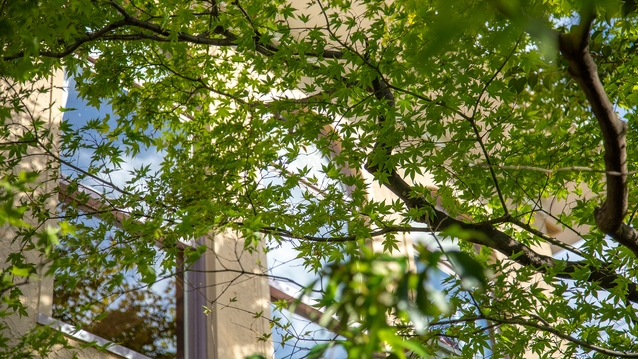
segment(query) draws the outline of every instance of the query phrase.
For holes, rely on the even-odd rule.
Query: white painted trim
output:
[[[106,350],[112,353],[128,359],[151,359],[149,357],[127,348],[120,345],[115,344],[110,341],[96,335],[90,333],[84,330],[80,330],[73,326],[55,319],[47,315],[38,312],[38,324],[49,326],[75,339],[89,343],[95,343],[106,348]]]

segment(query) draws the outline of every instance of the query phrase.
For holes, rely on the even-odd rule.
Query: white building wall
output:
[[[22,292],[21,300],[27,309],[27,316],[11,315],[0,320],[7,325],[11,330],[2,334],[9,335],[15,342],[36,326],[38,313],[51,314],[53,283],[52,278],[43,276],[46,268],[38,248],[25,250],[25,245],[37,239],[16,238],[16,231],[14,227],[4,226],[0,228],[0,237],[3,241],[0,247],[0,266],[4,269],[10,269],[11,265],[6,262],[11,253],[23,253],[27,262],[35,265],[38,270],[37,275],[29,278],[26,284],[19,287]],[[11,99],[18,96],[18,92],[25,90],[29,92],[30,96],[22,99],[21,104],[25,109],[20,113],[13,113],[13,117],[4,124],[17,138],[33,128],[32,124],[36,119],[45,121],[54,134],[53,142],[57,135],[56,130],[61,119],[59,109],[62,105],[63,91],[62,93],[63,71],[56,71],[54,75],[33,83],[19,84],[5,82],[0,85],[3,93],[0,97],[3,106],[10,106]],[[52,193],[57,184],[57,164],[53,158],[40,148],[34,146],[29,148],[27,155],[14,170],[17,175],[20,171],[39,172],[40,176],[32,186],[34,192],[23,195],[35,196]],[[48,198],[45,202],[45,209],[54,215],[57,204],[56,198]],[[27,212],[24,219],[30,225],[37,228],[40,222]],[[56,221],[50,218],[44,226],[39,227],[41,231],[47,228],[52,228],[56,226]],[[21,283],[27,279],[21,277],[15,277],[13,283]],[[41,138],[41,142],[47,142],[47,138]],[[54,147],[51,151],[55,154],[57,150]],[[8,173],[0,173],[1,178]]]

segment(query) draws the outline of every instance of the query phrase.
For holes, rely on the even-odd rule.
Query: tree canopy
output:
[[[634,0],[471,1],[467,0],[315,0],[305,1],[216,0],[78,0],[6,1],[0,2],[0,73],[3,77],[1,112],[2,224],[14,228],[21,250],[9,256],[2,284],[3,316],[21,314],[20,283],[34,275],[36,268],[25,261],[25,250],[39,250],[48,260],[48,273],[99,273],[121,265],[149,285],[176,268],[179,240],[230,230],[241,232],[250,251],[292,242],[309,271],[320,271],[330,277],[317,304],[334,316],[324,316],[321,323],[341,336],[337,340],[353,359],[384,352],[394,357],[425,356],[439,350],[440,340],[453,339],[461,356],[519,357],[527,352],[540,357],[638,357],[637,278],[638,232],[635,228],[638,201],[636,136],[638,17]],[[28,98],[47,89],[35,85],[60,68],[67,72],[82,99],[93,106],[111,105],[112,115],[91,119],[81,126],[65,121],[52,131],[47,119],[29,112]],[[66,190],[90,180],[103,198],[104,224],[92,229],[82,225],[86,212],[72,206],[59,213],[45,204],[58,193],[41,191],[42,172],[20,172],[20,163],[33,154],[45,155],[51,182],[63,171]],[[398,249],[401,235],[427,232],[439,245],[416,245],[416,259]],[[426,284],[438,265],[445,262],[456,272],[441,290]],[[24,350],[44,350],[60,336],[44,338],[35,332],[23,341]],[[149,150],[161,155],[161,162],[132,165],[130,159]],[[290,166],[311,151],[328,160],[313,166]],[[121,276],[109,276],[104,285],[114,290],[122,286]],[[9,125],[17,112],[30,116],[29,124]],[[318,358],[333,342],[316,346],[307,356]],[[556,234],[568,233],[580,240],[577,244],[563,243]],[[117,225],[113,210],[127,213],[127,219]],[[458,249],[445,251],[442,242],[455,240]],[[159,258],[153,245],[161,238],[164,254]],[[58,217],[57,229],[45,229],[44,223]],[[388,189],[392,196],[374,196],[376,188]],[[127,179],[119,183],[112,178],[123,172]],[[104,249],[105,233],[111,233],[110,245]],[[552,257],[550,246],[564,252]],[[66,280],[71,290],[80,280]],[[370,250],[373,237],[380,250]],[[185,259],[191,263],[201,250]]]

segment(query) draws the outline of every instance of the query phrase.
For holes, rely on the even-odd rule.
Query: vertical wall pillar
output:
[[[215,345],[211,342],[210,337],[207,333],[210,329],[208,327],[208,318],[209,313],[205,313],[204,308],[208,308],[206,294],[207,288],[206,255],[202,255],[199,259],[188,268],[185,273],[185,283],[184,287],[185,291],[186,326],[185,330],[186,359],[205,359],[209,358],[208,352],[215,349]],[[205,245],[205,238],[201,238],[198,242],[199,245]]]
[[[206,299],[208,308],[212,311],[209,315],[210,339],[208,359],[242,358],[258,353],[270,359],[275,354],[271,340],[258,340],[265,334],[272,333],[269,323],[270,313],[270,292],[267,278],[265,274],[266,256],[261,246],[251,253],[244,246],[245,240],[236,233],[224,232],[212,235],[208,242],[209,249],[206,254],[207,282]]]
[[[22,84],[10,83],[8,79],[0,85],[0,105],[10,107],[14,98],[21,97],[20,104],[25,109],[18,113],[12,113],[12,118],[7,120],[3,127],[8,128],[16,139],[34,130],[33,124],[36,120],[43,121],[52,134],[52,151],[57,152],[57,130],[62,115],[58,109],[63,106],[63,94],[64,72],[59,70],[48,77],[31,83]],[[22,292],[21,302],[26,306],[28,316],[11,315],[1,320],[10,329],[2,334],[18,340],[36,325],[39,312],[50,316],[52,310],[53,278],[44,276],[46,267],[38,249],[25,250],[24,238],[16,238],[17,234],[15,228],[3,225],[0,229],[0,269],[10,269],[11,264],[5,262],[12,253],[22,253],[28,263],[34,264],[38,270],[37,275],[28,279],[19,277],[14,278],[14,283],[27,282],[19,287]],[[41,173],[33,185],[33,197],[52,193],[57,184],[58,174],[56,161],[42,149],[31,144],[27,151],[28,156],[24,156],[17,167],[0,169],[0,178],[12,172],[16,174],[22,171]],[[30,212],[26,212],[24,220],[34,228],[54,227],[56,223],[55,219],[37,218]],[[57,196],[51,196],[44,201],[42,212],[48,211],[52,217],[56,214]],[[22,97],[21,90],[29,93],[28,97]],[[44,143],[50,139],[40,138]],[[41,226],[42,220],[46,220],[46,224]],[[40,127],[39,136],[44,129]]]

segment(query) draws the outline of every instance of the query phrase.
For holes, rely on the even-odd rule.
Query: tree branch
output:
[[[126,26],[127,24],[126,20],[121,20],[110,24],[100,29],[90,33],[88,33],[84,36],[79,38],[73,43],[60,52],[48,51],[40,51],[39,55],[42,56],[52,58],[62,58],[71,54],[85,43],[97,40],[113,30]],[[26,54],[22,51],[13,55],[3,57],[3,60],[7,61],[22,58]]]
[[[107,25],[100,29],[78,38],[71,44],[67,46],[61,51],[40,51],[39,55],[44,57],[53,58],[63,58],[70,55],[84,44],[99,40],[105,40],[109,41],[118,40],[128,41],[141,40],[148,40],[162,42],[170,42],[175,40],[170,38],[171,32],[156,24],[138,19],[128,13],[124,7],[114,1],[108,2],[119,13],[124,17],[123,19]],[[222,34],[224,38],[213,38],[203,35],[194,35],[183,32],[177,33],[177,41],[212,46],[236,46],[238,37],[232,33],[226,30],[216,28],[213,32],[216,34]],[[255,50],[263,54],[269,56],[280,50],[273,45],[265,45],[260,43],[259,36],[255,36]],[[305,56],[313,56],[334,59],[338,59],[342,57],[343,53],[337,50],[325,50],[320,53],[305,52]],[[138,34],[109,34],[114,30],[129,26],[144,29],[154,34],[136,33]],[[2,57],[4,61],[14,60],[24,56],[26,52],[22,51],[11,55]]]
[[[484,316],[484,319],[495,323],[519,325],[533,328],[550,333],[562,339],[573,343],[581,347],[607,355],[619,358],[638,358],[638,353],[619,351],[609,349],[584,341],[565,333],[555,328],[545,324],[540,324],[526,319],[518,318],[504,318],[488,316]]]
[[[433,231],[441,231],[456,226],[462,229],[475,232],[477,234],[466,239],[468,242],[489,247],[501,253],[521,265],[531,267],[540,272],[545,272],[549,269],[556,267],[557,263],[552,257],[539,254],[527,246],[517,241],[510,236],[494,227],[490,221],[476,224],[466,223],[451,217],[431,204],[420,195],[414,192],[412,188],[395,170],[391,168],[387,181],[384,185],[402,200],[409,209],[426,209],[429,214],[417,220],[423,223],[427,223]],[[565,266],[562,272],[558,273],[557,277],[565,279],[573,279],[571,274],[585,267],[590,271],[589,282],[598,282],[601,287],[607,290],[614,290],[624,278],[610,270],[581,262],[573,262],[563,261]],[[638,288],[636,283],[630,282],[628,286],[628,291],[625,299],[638,304]],[[373,174],[379,171],[379,165],[366,166],[366,170]]]
[[[472,243],[489,247],[503,254],[521,265],[531,267],[540,272],[544,272],[556,266],[557,262],[550,256],[541,255],[498,229],[490,221],[476,224],[467,223],[449,216],[419,194],[414,192],[411,186],[400,176],[395,168],[387,168],[384,162],[375,158],[373,149],[373,156],[364,167],[368,172],[374,175],[380,172],[388,174],[384,179],[383,184],[402,200],[408,209],[425,209],[427,214],[416,220],[427,224],[434,231],[441,231],[456,226],[462,229],[475,232],[477,234],[465,240]],[[599,282],[601,287],[610,290],[617,288],[618,282],[622,277],[610,270],[579,262],[562,262],[565,266],[564,270],[556,276],[566,279],[573,279],[571,274],[585,266],[591,273],[587,280],[591,282]],[[373,84],[375,95],[378,100],[386,100],[388,104],[393,105],[394,99],[389,89],[399,90],[376,78]],[[635,283],[629,282],[626,300],[638,303],[638,289]],[[626,167],[619,167],[606,168],[608,172],[620,172],[624,175],[611,174],[607,176],[625,180],[627,171]],[[388,157],[392,149],[388,148],[382,139],[378,139],[374,149],[382,147]],[[379,127],[384,125],[385,117],[381,116],[377,120]],[[461,113],[462,118],[471,122],[474,119]],[[506,212],[506,221],[514,223]],[[603,86],[595,75],[601,90]],[[605,99],[609,102],[603,90],[602,92]],[[638,241],[638,234],[633,237]],[[522,226],[519,221],[515,225]],[[626,186],[625,188],[625,203],[626,201]],[[528,229],[524,226],[520,228]],[[618,123],[617,118],[613,117]]]
[[[602,133],[605,153],[604,158],[606,174],[606,184],[607,196],[603,204],[594,212],[596,225],[600,230],[631,250],[638,256],[638,232],[623,222],[628,206],[626,135],[627,129],[627,124],[618,118],[597,73],[597,67],[589,51],[589,33],[596,15],[594,7],[587,7],[581,14],[581,24],[573,28],[569,33],[560,35],[558,39],[560,51],[569,64],[569,73],[581,87],[592,109]]]
[[[354,235],[338,237],[327,237],[305,236],[301,236],[295,235],[290,231],[272,227],[268,227],[261,230],[262,233],[267,234],[275,235],[287,238],[315,242],[335,243],[340,242],[351,242],[362,238]],[[411,227],[391,226],[375,230],[369,233],[369,237],[374,237],[389,233],[423,232],[427,233],[431,233],[433,229],[421,227]]]
[[[102,40],[112,41],[116,40],[125,41],[148,40],[159,42],[170,42],[174,41],[166,37],[156,35],[141,33],[135,34],[117,34],[102,36]],[[212,38],[188,35],[188,40],[184,34],[180,34],[178,37],[178,42],[188,42],[198,44],[202,44],[214,46],[230,46],[234,45],[234,41],[227,38],[223,39]]]

